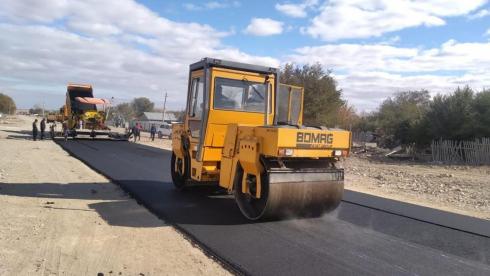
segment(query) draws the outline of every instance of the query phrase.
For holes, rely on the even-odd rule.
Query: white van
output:
[[[172,129],[171,125],[167,123],[165,123],[160,125],[157,128],[157,132],[158,138],[163,138],[163,136],[165,136],[169,139],[171,139]]]

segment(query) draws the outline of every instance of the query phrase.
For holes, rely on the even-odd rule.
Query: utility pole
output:
[[[42,106],[42,116],[44,119],[45,115],[45,106],[44,101],[43,99]]]
[[[166,109],[166,108],[167,92],[165,91],[164,101],[162,113],[162,122],[164,122]]]

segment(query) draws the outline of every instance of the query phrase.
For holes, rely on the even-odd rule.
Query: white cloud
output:
[[[469,19],[477,19],[482,18],[488,16],[490,16],[490,9],[482,9],[480,10],[475,13],[468,16]]]
[[[486,36],[490,36],[490,28],[489,28],[484,35]]]
[[[446,93],[459,86],[469,85],[478,90],[490,86],[490,57],[487,53],[490,48],[490,42],[474,43],[460,43],[450,40],[436,48],[427,49],[419,48],[398,47],[382,44],[330,44],[314,47],[305,47],[296,49],[294,54],[288,57],[289,61],[301,64],[319,62],[326,68],[333,69],[340,86],[348,100],[359,108],[372,110],[385,98],[395,92],[418,89],[427,89],[434,93]]]
[[[184,2],[183,7],[186,9],[190,11],[195,11],[203,9],[203,7],[196,4],[190,3],[185,3]]]
[[[61,105],[64,99],[64,91],[67,82],[82,82],[93,83],[96,96],[130,100],[138,96],[146,96],[154,100],[160,99],[164,88],[169,92],[169,107],[174,108],[182,107],[185,101],[188,65],[207,56],[278,67],[279,62],[274,58],[249,55],[237,49],[222,44],[221,39],[226,34],[206,25],[194,23],[183,23],[172,21],[160,16],[132,0],[118,0],[114,2],[90,0],[54,1],[43,1],[43,5],[36,5],[37,1],[31,1],[35,7],[28,13],[23,9],[30,5],[15,0],[3,0],[0,5],[0,53],[0,89],[21,99],[20,107],[29,107],[45,99],[47,105],[53,108]]]
[[[379,70],[395,72],[427,72],[443,70],[476,70],[484,68],[490,70],[490,55],[486,54],[490,48],[490,42],[486,43],[459,43],[453,40],[449,40],[438,48],[425,49],[415,48],[404,48],[381,44],[329,44],[322,46],[297,48],[295,54],[290,57],[293,61],[303,63],[310,63],[319,62],[330,68],[346,70]]]
[[[303,29],[303,32],[326,41],[333,41],[341,39],[354,38],[363,38],[380,36],[385,33],[418,26],[424,25],[429,27],[434,26],[440,26],[446,24],[443,18],[448,17],[465,15],[483,5],[487,0],[448,1],[442,0],[414,0],[410,1],[402,0],[332,0],[327,2],[320,8],[321,13],[312,19],[311,25]]]
[[[289,16],[297,18],[303,18],[307,16],[307,13],[305,9],[301,5],[293,4],[276,4],[275,6],[276,10],[277,10]]]
[[[490,74],[467,74],[454,76],[450,76],[431,74],[424,74],[405,76],[401,74],[390,73],[375,71],[357,71],[348,74],[340,75],[335,75],[340,87],[349,103],[354,105],[360,111],[371,111],[376,109],[383,100],[397,92],[425,89],[429,90],[433,96],[439,93],[446,94],[453,91],[458,87],[463,87],[468,85],[474,89],[481,89],[490,87]]]
[[[258,36],[267,36],[281,34],[283,31],[283,22],[278,21],[268,18],[252,18],[251,22],[250,23],[246,28],[244,31],[245,33]]]
[[[46,0],[42,1],[32,0],[19,1],[11,0],[2,0],[0,3],[0,17],[4,17],[8,18],[13,21],[18,22],[33,20],[39,22],[49,22],[53,20],[61,17],[67,13],[68,9],[68,0]],[[49,7],[50,9],[45,8]]]
[[[306,0],[301,3],[297,4],[286,3],[282,4],[278,3],[275,5],[275,9],[291,17],[299,18],[303,18],[307,16],[307,8],[313,7],[313,6],[317,5],[318,1],[319,0]]]
[[[28,107],[45,100],[48,107],[57,108],[63,104],[65,88],[68,82],[85,82],[94,84],[96,97],[115,97],[119,100],[129,100],[134,97],[145,96],[161,103],[164,88],[169,92],[168,105],[172,108],[181,108],[185,101],[188,64],[207,56],[278,67],[279,61],[271,57],[250,55],[237,48],[223,45],[222,38],[229,34],[203,24],[176,22],[160,16],[136,2],[129,0],[100,1],[92,0],[55,0],[35,1],[1,0],[0,5],[0,79],[0,90],[14,96],[20,107]],[[456,87],[468,84],[477,89],[490,86],[490,41],[478,43],[461,43],[451,40],[435,48],[399,47],[392,45],[399,39],[395,36],[379,44],[329,44],[321,46],[297,48],[286,60],[302,63],[320,62],[327,68],[332,68],[347,99],[361,110],[374,108],[386,97],[397,91],[426,88],[434,92],[447,92]],[[268,35],[281,33],[289,27],[273,19],[274,24],[258,24],[250,30],[250,34]],[[456,8],[448,8],[443,11],[434,8],[431,14],[437,14],[438,19],[446,14],[463,13]],[[418,7],[425,12],[426,8],[422,5]]]
[[[400,36],[392,36],[394,37],[390,37],[380,43],[381,44],[388,45],[392,45],[397,43],[400,42],[401,39]]]
[[[211,2],[207,2],[200,4],[188,3],[184,3],[183,6],[186,9],[190,11],[208,10],[221,9],[231,7],[238,7],[242,4],[238,1],[209,1]]]

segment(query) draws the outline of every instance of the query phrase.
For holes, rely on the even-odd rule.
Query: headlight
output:
[[[279,149],[278,151],[278,155],[281,156],[293,156],[294,154],[294,149]]]

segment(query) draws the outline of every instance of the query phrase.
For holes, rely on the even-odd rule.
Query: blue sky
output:
[[[67,82],[85,82],[93,84],[96,95],[100,97],[113,98],[116,104],[144,95],[160,104],[164,91],[169,93],[169,107],[180,110],[184,105],[188,64],[207,56],[272,66],[281,66],[288,62],[302,64],[319,62],[327,69],[331,69],[346,99],[359,111],[370,111],[375,109],[383,99],[401,91],[420,89],[428,89],[432,94],[447,93],[459,86],[468,85],[477,90],[490,87],[490,6],[489,0],[446,1],[440,0],[314,0],[260,1],[226,0],[222,1],[78,0],[2,0],[0,4],[0,91],[12,95],[21,108],[43,103],[52,109],[61,106]]]
[[[270,55],[278,57],[288,54],[291,49],[306,46],[314,46],[323,45],[322,41],[300,33],[299,29],[309,24],[309,18],[294,18],[286,15],[274,8],[277,3],[301,3],[302,1],[232,1],[224,2],[227,7],[210,9],[204,8],[204,4],[214,1],[138,1],[161,15],[176,21],[195,22],[211,25],[220,31],[227,32],[234,29],[237,34],[226,37],[223,41],[230,45],[238,46],[247,53],[259,55]],[[451,39],[456,39],[460,42],[487,42],[489,37],[484,35],[490,25],[490,16],[481,18],[477,20],[469,20],[467,16],[445,18],[447,24],[436,28],[420,26],[387,33],[379,37],[371,37],[360,39],[350,39],[340,40],[336,42],[363,43],[377,43],[385,41],[395,36],[404,37],[396,44],[403,47],[436,47]],[[261,37],[252,37],[241,33],[249,24],[252,17],[270,18],[281,21],[294,29],[286,31],[280,35]],[[490,9],[489,3],[481,5],[480,11]],[[188,3],[202,8],[191,9],[185,8]],[[313,16],[319,12],[311,11],[309,16]]]
[[[208,24],[223,32],[235,31],[235,35],[226,36],[223,40],[224,43],[235,46],[248,53],[256,55],[268,55],[277,57],[288,54],[290,49],[308,45],[320,44],[318,40],[299,34],[299,27],[303,26],[307,24],[307,19],[303,18],[291,18],[281,13],[274,8],[276,2],[272,1],[252,1],[236,1],[235,5],[233,1],[226,2],[230,7],[209,9],[203,8],[194,10],[186,8],[186,4],[193,4],[197,6],[202,6],[213,1],[203,3],[203,1],[189,1],[185,2],[177,1],[165,1],[165,3],[158,1],[140,1],[145,5],[156,11],[162,15],[176,21],[193,22],[197,22],[203,24]],[[293,30],[286,31],[280,35],[275,35],[258,37],[244,34],[243,31],[248,25],[252,17],[267,18],[271,18],[275,20],[282,21],[289,26],[293,27]]]

